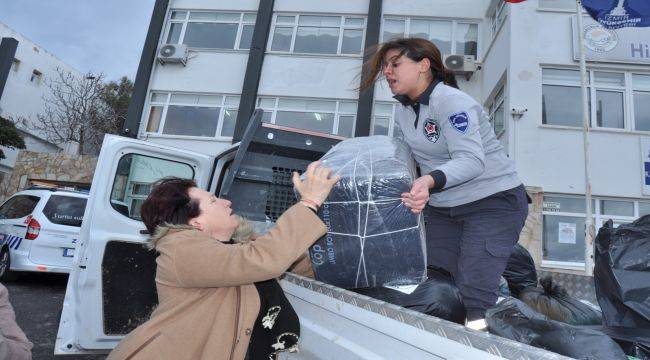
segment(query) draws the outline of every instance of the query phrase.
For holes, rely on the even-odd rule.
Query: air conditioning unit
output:
[[[443,60],[445,67],[453,71],[458,74],[465,74],[468,80],[474,72],[478,69],[474,56],[470,55],[445,55]]]
[[[182,63],[185,67],[188,57],[188,52],[187,45],[183,44],[164,44],[160,49],[158,55],[158,60],[161,64],[174,63]]]

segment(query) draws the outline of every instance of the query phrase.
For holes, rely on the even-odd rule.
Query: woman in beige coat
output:
[[[167,179],[156,185],[142,207],[142,218],[150,232],[155,233],[150,244],[158,251],[156,281],[159,303],[149,320],[125,337],[107,359],[274,359],[278,352],[296,350],[299,331],[298,319],[275,280],[293,264],[318,239],[326,233],[325,226],[315,213],[339,177],[330,178],[330,170],[318,167],[318,163],[311,163],[302,182],[296,173],[293,179],[294,185],[301,196],[301,201],[286,211],[267,234],[249,242],[235,244],[231,239],[240,225],[240,219],[232,213],[229,201],[221,199],[197,187],[193,180]]]

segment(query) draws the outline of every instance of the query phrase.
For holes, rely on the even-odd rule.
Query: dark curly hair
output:
[[[168,177],[162,179],[155,183],[151,192],[141,206],[141,217],[149,233],[153,235],[158,226],[166,223],[169,224],[184,225],[188,224],[189,220],[200,215],[199,203],[195,200],[191,199],[188,193],[189,189],[196,186],[196,182],[191,179],[185,179],[173,177]]]

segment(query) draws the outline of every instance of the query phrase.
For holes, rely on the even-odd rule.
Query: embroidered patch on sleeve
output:
[[[450,115],[448,119],[450,123],[453,127],[455,129],[459,132],[465,134],[469,128],[469,115],[465,112],[460,112]]]

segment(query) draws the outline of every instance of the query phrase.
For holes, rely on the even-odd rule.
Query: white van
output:
[[[233,210],[252,220],[259,228],[268,227],[291,202],[289,198],[293,196],[290,179],[290,171],[303,169],[339,140],[323,135],[261,123],[261,111],[256,111],[255,120],[251,122],[241,142],[221,153],[216,158],[184,150],[117,136],[106,136],[99,156],[71,273],[68,283],[55,346],[55,354],[104,354],[110,352],[125,335],[147,320],[157,302],[155,283],[155,253],[144,248],[148,235],[139,217],[139,209],[153,182],[165,176],[173,176],[194,179],[198,186],[233,201]],[[409,310],[310,279],[287,273],[280,283],[300,318],[301,326],[301,348],[298,354],[282,355],[294,359],[428,359],[453,358],[492,359],[565,359],[565,357],[461,326],[447,321]]]
[[[69,273],[88,197],[87,193],[49,188],[32,187],[32,188],[15,193],[0,206],[0,280],[5,281],[14,280],[19,272],[42,272]]]

